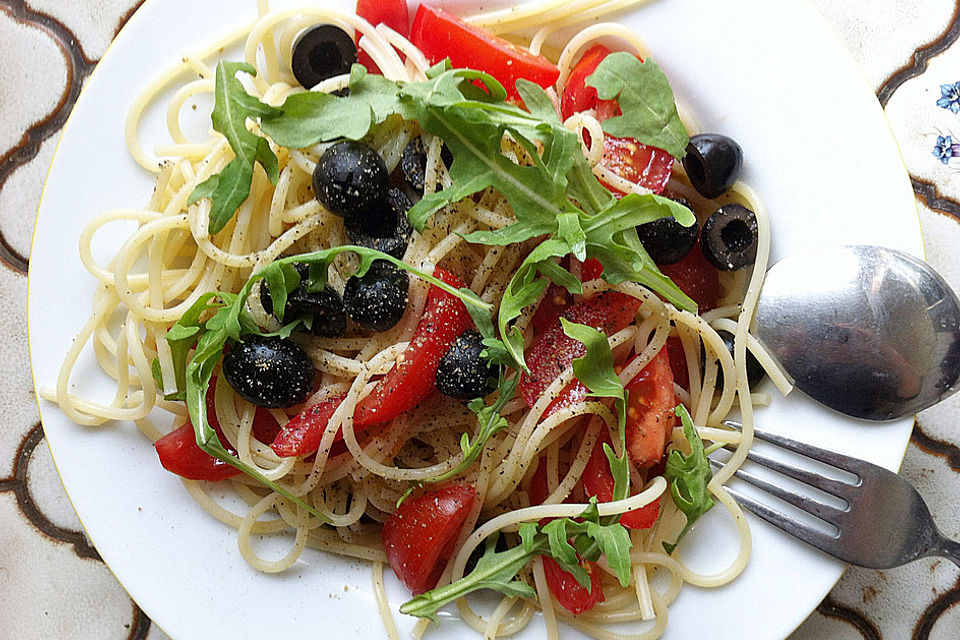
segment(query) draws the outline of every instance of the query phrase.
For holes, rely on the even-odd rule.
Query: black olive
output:
[[[743,158],[742,150],[738,143],[726,136],[719,134],[700,134],[691,137],[682,164],[693,187],[704,197],[712,199],[726,192],[737,179],[741,170]]]
[[[315,374],[312,360],[302,348],[290,340],[276,337],[249,336],[242,342],[234,344],[223,358],[222,368],[224,377],[233,389],[243,398],[256,405],[271,408],[284,408],[303,402],[312,393]]]
[[[746,352],[746,369],[749,389],[753,389],[766,375],[765,371],[753,354],[748,349]],[[717,333],[722,339],[732,358],[734,354],[734,337],[732,333],[720,329]],[[724,380],[723,370],[718,365],[717,381],[716,383],[717,387],[722,387]],[[705,349],[701,343],[701,363],[705,362]]]
[[[699,233],[699,226],[695,223],[688,227],[683,226],[670,215],[638,226],[637,231],[639,238],[653,261],[658,265],[675,263],[687,256],[696,243]],[[689,202],[681,198],[674,199],[686,207],[691,208]]]
[[[313,185],[315,197],[325,207],[334,214],[347,218],[361,214],[364,210],[385,197],[388,183],[388,172],[383,160],[375,150],[363,143],[349,140],[334,144],[321,155],[313,174]]]
[[[348,237],[353,244],[372,248],[401,259],[405,251],[411,234],[413,230],[406,215],[412,204],[409,198],[401,189],[390,187],[384,200],[375,204],[360,214],[345,220],[345,226]]]
[[[484,348],[481,334],[474,330],[468,330],[459,335],[440,361],[436,376],[436,387],[443,393],[456,399],[467,400],[486,395],[494,389],[491,380],[494,374],[491,365],[480,356]]]
[[[363,277],[351,276],[345,286],[343,300],[347,314],[360,326],[376,331],[385,331],[397,324],[403,315],[408,300],[409,278],[406,272],[383,260],[375,260]]]
[[[328,285],[318,292],[308,292],[306,285],[309,275],[309,266],[305,263],[294,263],[301,280],[301,284],[288,295],[284,311],[284,321],[288,322],[297,318],[310,318],[310,330],[314,335],[333,338],[342,336],[346,330],[346,315],[341,297],[333,288]],[[268,285],[264,281],[260,288],[260,303],[268,313],[273,313],[273,304]]]
[[[414,191],[422,193],[424,191],[427,156],[422,138],[416,137],[410,141],[404,149],[401,157],[400,168],[405,181]],[[441,149],[441,159],[448,170],[453,162],[453,157],[448,147],[444,144]]]
[[[706,259],[719,270],[726,271],[738,270],[754,264],[757,252],[758,226],[755,214],[744,206],[737,204],[728,204],[716,210],[703,225],[701,240],[701,248]]]
[[[357,49],[352,37],[339,27],[329,24],[320,24],[306,31],[296,39],[292,52],[291,65],[294,76],[303,87],[309,89],[326,79],[349,72],[352,64],[357,61]]]

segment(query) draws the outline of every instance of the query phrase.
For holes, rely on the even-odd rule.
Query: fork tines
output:
[[[860,485],[857,463],[862,462],[843,455],[759,430],[754,430],[754,436],[758,439],[799,454],[851,475],[854,480],[849,482],[827,477],[799,466],[778,460],[758,451],[750,450],[746,459],[837,498],[843,506],[838,507],[811,496],[797,493],[766,480],[744,469],[736,470],[735,476],[774,497],[801,510],[825,523],[831,531],[825,531],[823,526],[816,527],[767,504],[760,502],[729,486],[724,487],[742,506],[772,524],[824,551],[832,552],[838,543],[842,518],[848,512],[850,492]],[[739,423],[728,421],[724,425],[739,430]],[[722,466],[722,462],[710,459],[712,464]]]

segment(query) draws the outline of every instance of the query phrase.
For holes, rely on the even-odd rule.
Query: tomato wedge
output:
[[[672,264],[658,265],[661,272],[672,280],[678,287],[698,304],[698,311],[702,313],[716,307],[720,294],[719,271],[709,263],[703,255],[698,241],[688,255],[678,262]]]
[[[416,595],[435,587],[446,563],[449,559],[464,523],[476,500],[476,492],[471,485],[464,483],[453,483],[432,490],[420,496],[407,499],[385,523],[382,530],[382,540],[389,563],[400,581]]]
[[[612,446],[608,430],[603,428],[583,472],[582,479],[587,496],[596,496],[600,502],[608,502],[613,500],[614,480],[603,446],[604,443]],[[620,523],[631,529],[649,529],[655,522],[659,513],[660,498],[641,508],[624,513],[620,519]]]
[[[673,158],[664,150],[641,143],[634,139],[605,136],[603,153],[601,161],[604,166],[623,178],[650,189],[655,193],[661,193],[666,186],[672,172]],[[586,85],[586,79],[611,51],[603,45],[597,44],[586,51],[571,71],[564,85],[561,100],[561,113],[565,119],[577,112],[595,109],[597,117],[601,121],[620,114],[620,110],[616,100],[600,100],[595,88]]]
[[[193,425],[190,421],[158,439],[154,444],[162,466],[173,473],[192,480],[200,480],[219,481],[239,474],[240,470],[204,452],[197,444]],[[216,415],[215,406],[215,394],[216,378],[212,378],[205,398],[208,421],[223,445],[232,453],[236,453],[224,435]]]
[[[383,23],[404,37],[409,36],[409,18],[406,0],[358,0],[356,7],[356,15],[363,18],[375,26]],[[367,53],[358,47],[358,62],[366,67],[369,72],[380,74],[380,70]],[[359,46],[360,35],[358,32],[355,40]]]
[[[626,443],[629,456],[638,467],[650,467],[658,463],[662,457],[671,432],[676,422],[675,409],[677,402],[673,387],[673,376],[670,366],[668,353],[663,349],[625,386],[629,395],[626,419]]]
[[[559,69],[545,57],[533,54],[526,50],[470,24],[441,9],[420,4],[411,26],[410,41],[420,49],[432,64],[449,57],[454,67],[461,67],[481,70],[491,75],[504,85],[509,97],[517,98],[516,81],[522,78],[533,82],[544,88],[553,86],[559,77]]]
[[[340,395],[320,402],[309,407],[293,418],[284,426],[272,441],[271,447],[276,454],[281,457],[291,457],[305,455],[317,451],[328,423],[333,414],[346,396]],[[334,442],[342,441],[342,435],[338,432]]]
[[[472,320],[465,306],[459,299],[437,287],[430,288],[424,313],[409,345],[398,363],[380,381],[371,393],[359,403],[354,416],[354,426],[361,427],[386,422],[413,408],[435,390],[435,379],[440,360],[458,335],[472,326]],[[461,288],[466,285],[457,276],[437,267],[433,275],[452,287]]]
[[[586,347],[579,341],[566,336],[558,319],[552,326],[540,335],[528,349],[525,358],[530,372],[523,375],[520,384],[520,393],[528,405],[532,407],[546,389],[574,359],[586,354]],[[562,316],[570,321],[594,327],[610,335],[624,328],[633,321],[641,302],[637,298],[613,291],[606,291],[596,296],[573,305],[563,312]]]
[[[575,615],[588,610],[605,599],[600,580],[600,570],[594,562],[581,561],[581,566],[586,569],[590,577],[591,587],[590,591],[584,588],[571,574],[564,571],[554,559],[543,555],[542,560],[546,579],[549,589],[559,604]]]

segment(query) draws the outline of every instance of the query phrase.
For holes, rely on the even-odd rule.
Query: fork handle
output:
[[[941,536],[936,546],[931,550],[931,554],[949,559],[960,568],[960,543],[956,542],[945,537]]]

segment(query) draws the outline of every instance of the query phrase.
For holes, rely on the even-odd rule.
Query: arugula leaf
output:
[[[671,495],[675,504],[687,517],[687,524],[672,544],[663,543],[667,552],[671,553],[697,519],[712,508],[714,503],[709,494],[708,484],[712,478],[712,471],[701,439],[686,408],[682,405],[678,405],[675,410],[676,415],[680,417],[684,434],[692,450],[688,456],[677,450],[672,450],[668,455],[664,476],[670,483]]]
[[[276,113],[266,115],[261,122],[261,130],[272,138],[276,143],[289,148],[304,148],[319,143],[341,138],[357,140],[367,135],[373,125],[383,121],[400,110],[398,84],[381,76],[368,73],[362,65],[354,64],[351,69],[349,95],[341,97],[318,92],[306,92],[290,95]]]
[[[277,114],[279,110],[263,103],[248,94],[236,76],[239,70],[256,76],[256,70],[251,64],[221,61],[216,68],[215,93],[215,105],[211,117],[214,129],[226,137],[235,156],[220,173],[212,176],[197,186],[190,196],[187,204],[192,204],[203,198],[212,199],[209,226],[210,234],[218,233],[233,216],[236,210],[249,196],[254,167],[257,162],[261,164],[272,184],[276,184],[279,176],[278,161],[267,140],[247,130],[246,122],[248,117],[265,116]]]
[[[663,149],[679,160],[685,155],[689,137],[677,111],[673,92],[665,75],[652,60],[641,61],[628,52],[615,52],[603,59],[594,72],[586,80],[586,84],[597,89],[598,97],[602,99],[617,99],[622,115],[605,120],[602,124],[604,132],[612,136],[633,138],[651,146]]]

